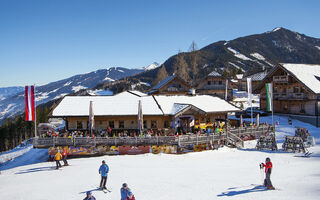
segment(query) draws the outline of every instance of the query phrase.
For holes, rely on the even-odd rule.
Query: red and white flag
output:
[[[35,103],[34,90],[34,86],[25,86],[25,121],[34,121],[35,119]]]

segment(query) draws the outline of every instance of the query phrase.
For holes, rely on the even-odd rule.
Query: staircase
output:
[[[242,139],[236,135],[232,133],[228,132],[228,137],[226,139],[227,144],[237,148],[242,148],[244,147],[244,143]]]

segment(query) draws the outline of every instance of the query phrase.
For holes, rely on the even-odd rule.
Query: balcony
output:
[[[288,75],[284,75],[286,76],[273,76],[273,82],[278,83],[288,83],[289,78]]]
[[[290,94],[284,93],[274,93],[273,96],[274,99],[277,100],[304,100],[308,99],[307,95],[304,93],[288,93]]]

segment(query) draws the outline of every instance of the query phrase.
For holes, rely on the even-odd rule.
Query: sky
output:
[[[319,24],[320,16],[320,1],[314,0],[303,1],[289,0],[243,1],[193,0],[164,0],[158,1],[144,0],[85,0],[37,0],[22,0],[0,0],[0,87],[19,86],[34,84],[41,85],[66,78],[75,75],[110,67],[140,68],[155,62],[161,63],[179,51],[187,51],[193,40],[201,48],[220,40],[231,40],[243,36],[266,32],[278,27],[283,27],[313,37],[320,38],[320,28]]]

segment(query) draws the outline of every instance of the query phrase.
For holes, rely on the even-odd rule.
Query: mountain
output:
[[[249,75],[266,69],[270,69],[279,63],[285,62],[288,63],[297,63],[320,64],[320,39],[311,37],[283,28],[275,28],[274,30],[259,34],[251,35],[228,41],[219,41],[192,52],[183,52],[173,56],[166,60],[163,64],[166,70],[169,75],[175,73],[191,83],[193,83],[209,74],[211,71],[216,70],[222,73],[226,76],[231,76],[237,73],[241,72]],[[157,73],[160,67],[149,70],[126,79],[127,83],[124,85],[131,86],[130,81],[147,83],[153,86],[157,77]],[[110,88],[110,87],[128,89],[125,87],[120,87],[113,83],[111,87],[108,83],[105,87]],[[123,81],[117,81],[121,84],[124,84]]]
[[[94,87],[100,83],[111,82],[125,77],[134,75],[145,71],[141,69],[130,69],[119,67],[113,67],[111,68],[98,70],[93,72],[73,76],[69,78],[61,80],[44,85],[40,86],[36,86],[36,104],[39,105],[48,102],[52,100],[58,99],[68,94],[80,92],[84,89],[89,89]],[[20,87],[15,90],[12,89],[11,96],[7,95],[6,97],[0,98],[0,125],[3,120],[20,112],[24,109],[24,87]],[[3,89],[3,91],[8,91],[5,94],[9,93],[8,90]],[[13,92],[16,91],[16,93]]]
[[[18,87],[4,87],[0,88],[0,100],[12,95],[13,95],[24,90],[24,87],[16,86]]]
[[[153,63],[145,67],[143,67],[143,70],[146,71],[152,70],[157,68],[161,65],[159,63],[155,62],[153,62]]]

